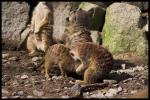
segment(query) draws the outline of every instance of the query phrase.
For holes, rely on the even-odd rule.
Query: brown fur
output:
[[[86,42],[92,42],[92,39],[90,35],[91,33],[87,30],[84,30],[77,32],[70,36],[68,36],[68,38],[66,40],[66,46],[70,48],[73,48],[76,44]]]
[[[39,2],[39,4],[35,7],[32,18],[31,23],[31,30],[32,34],[30,34],[27,40],[27,48],[29,52],[30,55],[34,54],[37,49],[41,50],[45,52],[48,46],[48,45],[52,44],[52,39],[51,26],[49,25],[51,21],[51,15],[50,17],[51,12],[49,8],[46,6],[44,2]]]
[[[111,53],[107,52],[109,51],[107,50],[101,46],[93,43],[87,42],[85,43],[78,43],[75,47],[71,49],[70,53],[74,59],[75,60],[80,60],[81,62],[81,63],[76,70],[76,73],[81,74],[84,76],[84,80],[83,81],[79,81],[80,84],[84,84],[89,83],[89,84],[97,82],[98,80],[102,81],[105,76],[107,76],[107,75],[111,70],[113,66],[113,58],[111,54]]]
[[[67,71],[71,72],[75,72],[76,67],[77,67],[76,63],[73,59],[69,53],[70,49],[65,46],[66,45],[60,44],[56,44],[51,46],[50,46],[47,51],[45,55],[45,66],[44,64],[45,68],[45,76],[48,80],[49,76],[49,74],[48,76],[50,70],[51,70],[53,65],[55,64],[59,65],[60,70],[62,75],[65,76],[66,72]]]

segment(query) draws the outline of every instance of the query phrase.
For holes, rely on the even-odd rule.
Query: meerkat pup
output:
[[[78,84],[89,84],[96,83],[98,81],[103,81],[103,80],[108,74],[111,70],[113,66],[113,58],[111,54],[108,50],[101,46],[93,43],[87,42],[85,43],[80,43],[76,44],[76,46],[71,49],[70,53],[74,60],[80,60],[81,63],[76,70],[76,73],[80,75],[83,75],[83,81],[80,80],[76,81],[80,83]]]
[[[66,73],[69,72],[75,72],[75,70],[78,66],[79,65],[78,62],[75,62],[69,53],[70,49],[65,46],[66,45],[60,44],[56,44],[51,46],[47,49],[44,60],[45,61],[44,65],[45,69],[45,76],[47,80],[49,77],[49,71],[51,71],[53,65],[56,64],[59,66],[60,70],[62,76],[66,76]]]
[[[45,53],[45,51],[50,44],[52,44],[52,38],[51,27],[49,27],[49,23],[50,24],[52,19],[50,18],[53,18],[49,15],[51,15],[51,13],[50,9],[46,6],[46,2],[39,2],[37,6],[35,8],[33,12],[31,23],[31,33],[28,38],[27,41],[27,48],[29,52],[29,56],[30,55],[34,54],[37,49],[40,50],[44,51]]]

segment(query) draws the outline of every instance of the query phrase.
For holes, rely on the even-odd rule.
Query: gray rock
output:
[[[60,98],[69,98],[69,96],[67,95],[65,95]]]
[[[137,93],[137,90],[133,90],[132,89],[131,94],[133,94]]]
[[[33,56],[32,61],[35,62],[42,59],[42,57],[34,57]]]
[[[99,94],[94,94],[89,97],[96,98],[105,98],[107,97],[102,94],[98,93]]]
[[[10,98],[20,98],[20,96],[13,96]]]
[[[2,94],[7,94],[8,96],[9,92],[5,89],[2,89]]]
[[[16,93],[20,96],[21,96],[25,93],[23,91],[19,91]]]
[[[13,61],[19,60],[18,59],[18,57],[11,57],[9,58],[8,59],[8,60]]]
[[[139,26],[140,26],[141,12],[139,8],[133,5],[132,5],[125,3],[113,3],[108,7],[106,11],[105,22],[103,29],[103,31],[105,34],[103,36],[103,46],[107,48],[113,53],[120,53],[133,52],[137,52],[142,57],[147,56],[148,45],[148,41],[146,40],[143,32]]]
[[[106,83],[108,82],[110,84],[116,84],[118,82],[115,80],[104,79],[103,82]]]
[[[122,87],[118,87],[118,92],[121,92],[122,91]]]
[[[4,59],[10,56],[10,54],[6,53],[7,54],[2,54],[2,58]]]
[[[118,93],[118,89],[111,89],[113,88],[109,89],[107,93],[106,92],[105,96],[110,98],[111,97],[112,97]]]
[[[9,97],[6,96],[2,96],[2,99],[7,99]]]
[[[125,66],[126,68],[125,64],[121,64],[122,69],[126,70],[124,69],[126,69]]]
[[[33,96],[29,95],[28,94],[27,98],[33,98]]]
[[[35,96],[39,96],[40,97],[44,95],[44,92],[43,91],[33,90],[33,93]]]
[[[27,75],[23,75],[22,74],[21,79],[27,79],[29,77]]]
[[[8,40],[5,42],[9,42],[7,41],[11,40],[15,41],[10,43],[13,44],[17,46],[17,44],[19,41],[20,37],[20,33],[25,27],[29,17],[28,12],[29,14],[29,5],[25,2],[20,2],[22,3],[16,2],[2,2],[2,36],[3,40],[4,38]]]

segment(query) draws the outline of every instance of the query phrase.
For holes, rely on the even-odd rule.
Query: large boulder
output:
[[[132,52],[136,52],[140,55],[142,56],[146,56],[147,54],[148,48],[148,44],[146,38],[145,40],[145,35],[144,33],[139,27],[141,15],[141,9],[140,11],[139,7],[135,6],[125,3],[114,3],[108,7],[106,11],[105,23],[103,29],[103,34],[104,32],[103,39],[103,46],[107,47],[112,53],[119,53]]]
[[[105,7],[97,5],[98,4],[94,4],[89,2],[83,2],[79,5],[79,9],[85,10],[85,11],[89,12],[90,17],[91,19],[90,24],[91,22],[91,29],[93,30],[97,30],[101,31],[104,23],[105,17]]]
[[[25,2],[2,2],[2,39],[4,40],[8,40],[4,42],[9,42],[9,40],[14,42],[16,44],[13,46],[17,46],[18,42],[19,44],[20,38],[20,34],[25,28],[28,21],[29,15],[28,16],[29,11],[29,7],[30,8],[28,4]]]

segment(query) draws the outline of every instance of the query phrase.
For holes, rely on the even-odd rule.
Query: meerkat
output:
[[[77,32],[72,35],[67,37],[66,40],[65,44],[66,43],[65,45],[70,48],[73,48],[76,44],[81,43],[88,42],[92,42],[92,39],[90,35],[91,35],[90,31],[84,30]]]
[[[33,12],[31,23],[31,29],[30,27],[31,33],[30,35],[29,33],[29,36],[27,40],[27,48],[29,52],[29,56],[30,55],[34,54],[36,50],[41,50],[45,52],[48,46],[51,45],[53,40],[52,41],[52,36],[51,29],[52,29],[50,25],[51,24],[52,16],[51,18],[51,13],[50,9],[46,6],[46,2],[39,2],[37,6],[35,8]]]
[[[76,72],[77,74],[82,75],[83,75],[84,80],[83,78],[83,80],[78,80],[77,82],[80,84],[89,84],[96,83],[98,81],[103,81],[104,78],[108,75],[111,70],[113,66],[113,57],[112,55],[108,50],[101,46],[90,42],[85,42],[87,43],[80,43],[76,44],[76,46],[70,50],[70,54],[74,60],[80,60],[81,64],[77,67]]]
[[[59,66],[60,70],[62,76],[66,76],[67,74],[67,72],[75,72],[75,70],[78,66],[80,62],[75,62],[69,53],[70,49],[64,45],[62,44],[55,44],[51,46],[50,45],[45,54],[44,60],[45,64],[44,62],[45,73],[46,80],[47,79],[49,78],[49,71],[51,70],[53,65],[56,64]]]

